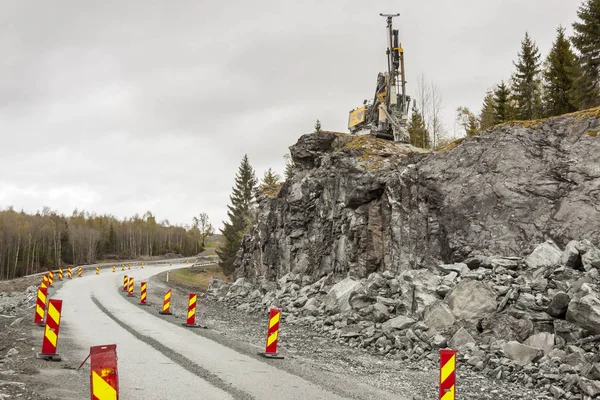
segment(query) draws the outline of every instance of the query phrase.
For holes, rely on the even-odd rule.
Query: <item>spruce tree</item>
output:
[[[494,124],[506,122],[512,119],[513,113],[511,102],[511,94],[509,89],[507,85],[502,81],[496,88],[494,92],[493,102],[494,118]]]
[[[518,119],[529,120],[541,117],[541,104],[540,55],[537,45],[532,41],[527,32],[524,39],[521,43],[521,49],[518,55],[518,61],[515,63],[516,71],[513,77],[513,96],[516,101],[517,115]]]
[[[315,125],[314,130],[315,128],[315,133],[321,132],[322,131],[321,128],[321,124],[319,120],[320,119],[317,119]]]
[[[264,193],[272,196],[277,195],[279,190],[279,186],[281,179],[280,175],[274,172],[269,168],[265,173],[263,177],[262,182],[260,186],[260,190]]]
[[[416,147],[423,148],[430,148],[429,134],[426,127],[421,114],[417,109],[415,104],[413,104],[410,121],[408,125],[408,131],[410,140],[410,144]]]
[[[239,247],[243,236],[248,230],[252,222],[252,208],[254,201],[254,193],[257,183],[257,179],[253,169],[249,162],[247,155],[245,155],[242,160],[235,179],[235,185],[230,196],[231,203],[228,207],[228,222],[223,221],[224,228],[220,230],[224,239],[224,243],[222,247],[216,251],[220,259],[220,265],[227,276],[231,275],[234,271],[234,264]]]
[[[481,112],[479,118],[479,125],[481,130],[484,131],[494,126],[496,121],[495,114],[495,109],[494,94],[492,91],[488,90],[484,99]]]
[[[468,108],[460,105],[457,109],[457,118],[458,120],[465,130],[466,136],[474,136],[479,130],[479,125],[476,117]]]
[[[565,35],[565,31],[563,27],[557,28],[557,37],[547,57],[543,74],[544,78],[544,103],[546,116],[554,116],[572,112],[577,110],[574,91],[575,87],[577,69],[576,68],[576,57],[572,50],[569,42]]]
[[[283,156],[286,161],[284,176],[286,180],[291,178],[293,173],[293,160],[291,159],[291,155],[288,153]]]
[[[600,0],[585,0],[579,9],[577,14],[579,18],[578,22],[573,23],[574,34],[572,38],[573,45],[579,52],[582,71],[581,77],[577,80],[577,94],[579,105],[581,109],[600,105]]]

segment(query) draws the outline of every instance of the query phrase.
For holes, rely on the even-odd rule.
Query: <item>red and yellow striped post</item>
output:
[[[141,282],[140,291],[140,304],[143,305],[149,305],[147,302],[147,282]]]
[[[196,324],[195,320],[196,314],[197,298],[197,294],[189,294],[188,309],[186,323],[182,323],[183,326],[194,328],[208,328],[202,325]]]
[[[113,265],[112,267],[112,271],[113,273],[116,272],[116,265]]]
[[[128,289],[128,277],[126,274],[123,278],[123,291],[127,291]]]
[[[67,275],[68,279],[72,279],[72,266],[69,266],[67,271]]]
[[[36,358],[55,361],[61,361],[61,357],[56,352],[58,340],[62,304],[62,300],[50,299],[49,302],[44,335],[41,353],[36,353]]]
[[[159,314],[166,315],[171,315],[170,308],[171,289],[170,289],[165,293],[163,303],[163,307],[161,311],[159,311]]]
[[[284,359],[284,357],[277,354],[277,348],[279,325],[281,313],[281,310],[275,308],[270,309],[269,320],[265,352],[258,354],[268,358]]]
[[[44,319],[46,307],[47,299],[47,288],[42,287],[38,287],[36,304],[36,308],[35,312],[34,321],[37,325],[44,326]]]
[[[63,280],[63,268],[61,267],[59,267],[58,276],[58,280],[61,281]]]
[[[144,269],[144,262],[141,263],[141,268]]]
[[[131,268],[131,264],[128,264],[127,266],[129,271]]]
[[[116,344],[97,346],[90,346],[91,369],[90,367],[90,386],[91,400],[118,400],[119,396],[118,376]]]
[[[78,277],[82,277],[82,268],[80,265],[78,268]]]
[[[129,277],[128,288],[128,297],[133,297],[134,295],[134,279],[133,277]]]
[[[49,285],[49,287],[53,287],[53,283],[54,273],[51,269],[48,273]]]
[[[48,274],[44,274],[44,277],[43,275],[42,280],[40,286],[43,288],[48,288],[49,284],[49,281]]]
[[[125,265],[123,264],[121,266],[123,272],[125,269]]]
[[[440,400],[455,400],[455,390],[456,354],[456,350],[440,349]]]

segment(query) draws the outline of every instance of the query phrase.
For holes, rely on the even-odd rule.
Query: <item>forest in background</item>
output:
[[[57,268],[61,266],[89,264],[104,260],[135,259],[142,256],[155,256],[171,253],[180,254],[184,256],[194,256],[202,251],[206,237],[212,234],[213,229],[205,212],[194,218],[191,226],[170,225],[167,220],[157,222],[156,217],[149,211],[142,216],[137,215],[120,220],[111,215],[98,215],[88,212],[75,210],[71,216],[62,215],[46,207],[34,215],[16,211],[10,207],[0,211],[0,279],[9,279]]]

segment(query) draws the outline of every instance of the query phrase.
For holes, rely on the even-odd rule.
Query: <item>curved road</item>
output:
[[[60,336],[66,336],[80,346],[87,350],[90,346],[117,343],[120,397],[126,399],[150,399],[161,400],[194,398],[213,399],[295,399],[309,400],[346,398],[330,392],[300,377],[279,369],[275,366],[276,360],[261,361],[238,352],[197,334],[192,329],[179,326],[146,312],[135,303],[139,301],[125,298],[120,292],[125,274],[133,276],[137,285],[151,276],[170,269],[189,267],[188,263],[171,266],[149,267],[113,273],[105,268],[98,276],[89,271],[84,277],[66,281],[51,298],[63,300],[61,327],[57,353],[61,350]],[[401,400],[405,398],[389,394],[386,398]]]

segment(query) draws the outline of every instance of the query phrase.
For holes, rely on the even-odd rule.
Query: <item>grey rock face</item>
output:
[[[600,214],[596,194],[600,189],[600,140],[584,132],[600,127],[600,121],[593,117],[564,116],[527,127],[517,124],[505,125],[464,140],[452,150],[430,153],[409,146],[376,139],[326,132],[303,135],[290,149],[294,164],[293,173],[275,198],[264,196],[259,198],[256,225],[243,240],[236,264],[236,275],[252,278],[264,275],[273,280],[291,271],[316,278],[330,275],[363,278],[374,272],[392,271],[396,273],[425,265],[436,266],[440,262],[449,264],[467,260],[470,268],[481,266],[485,255],[523,256],[531,243],[542,243],[550,236],[562,248],[573,238],[600,242]],[[554,252],[549,251],[550,257],[530,261],[531,265],[556,261]]]
[[[579,299],[579,298],[573,299],[569,304],[566,316],[568,321],[575,323],[596,334],[600,334],[600,301],[596,295],[592,294],[588,294]]]

